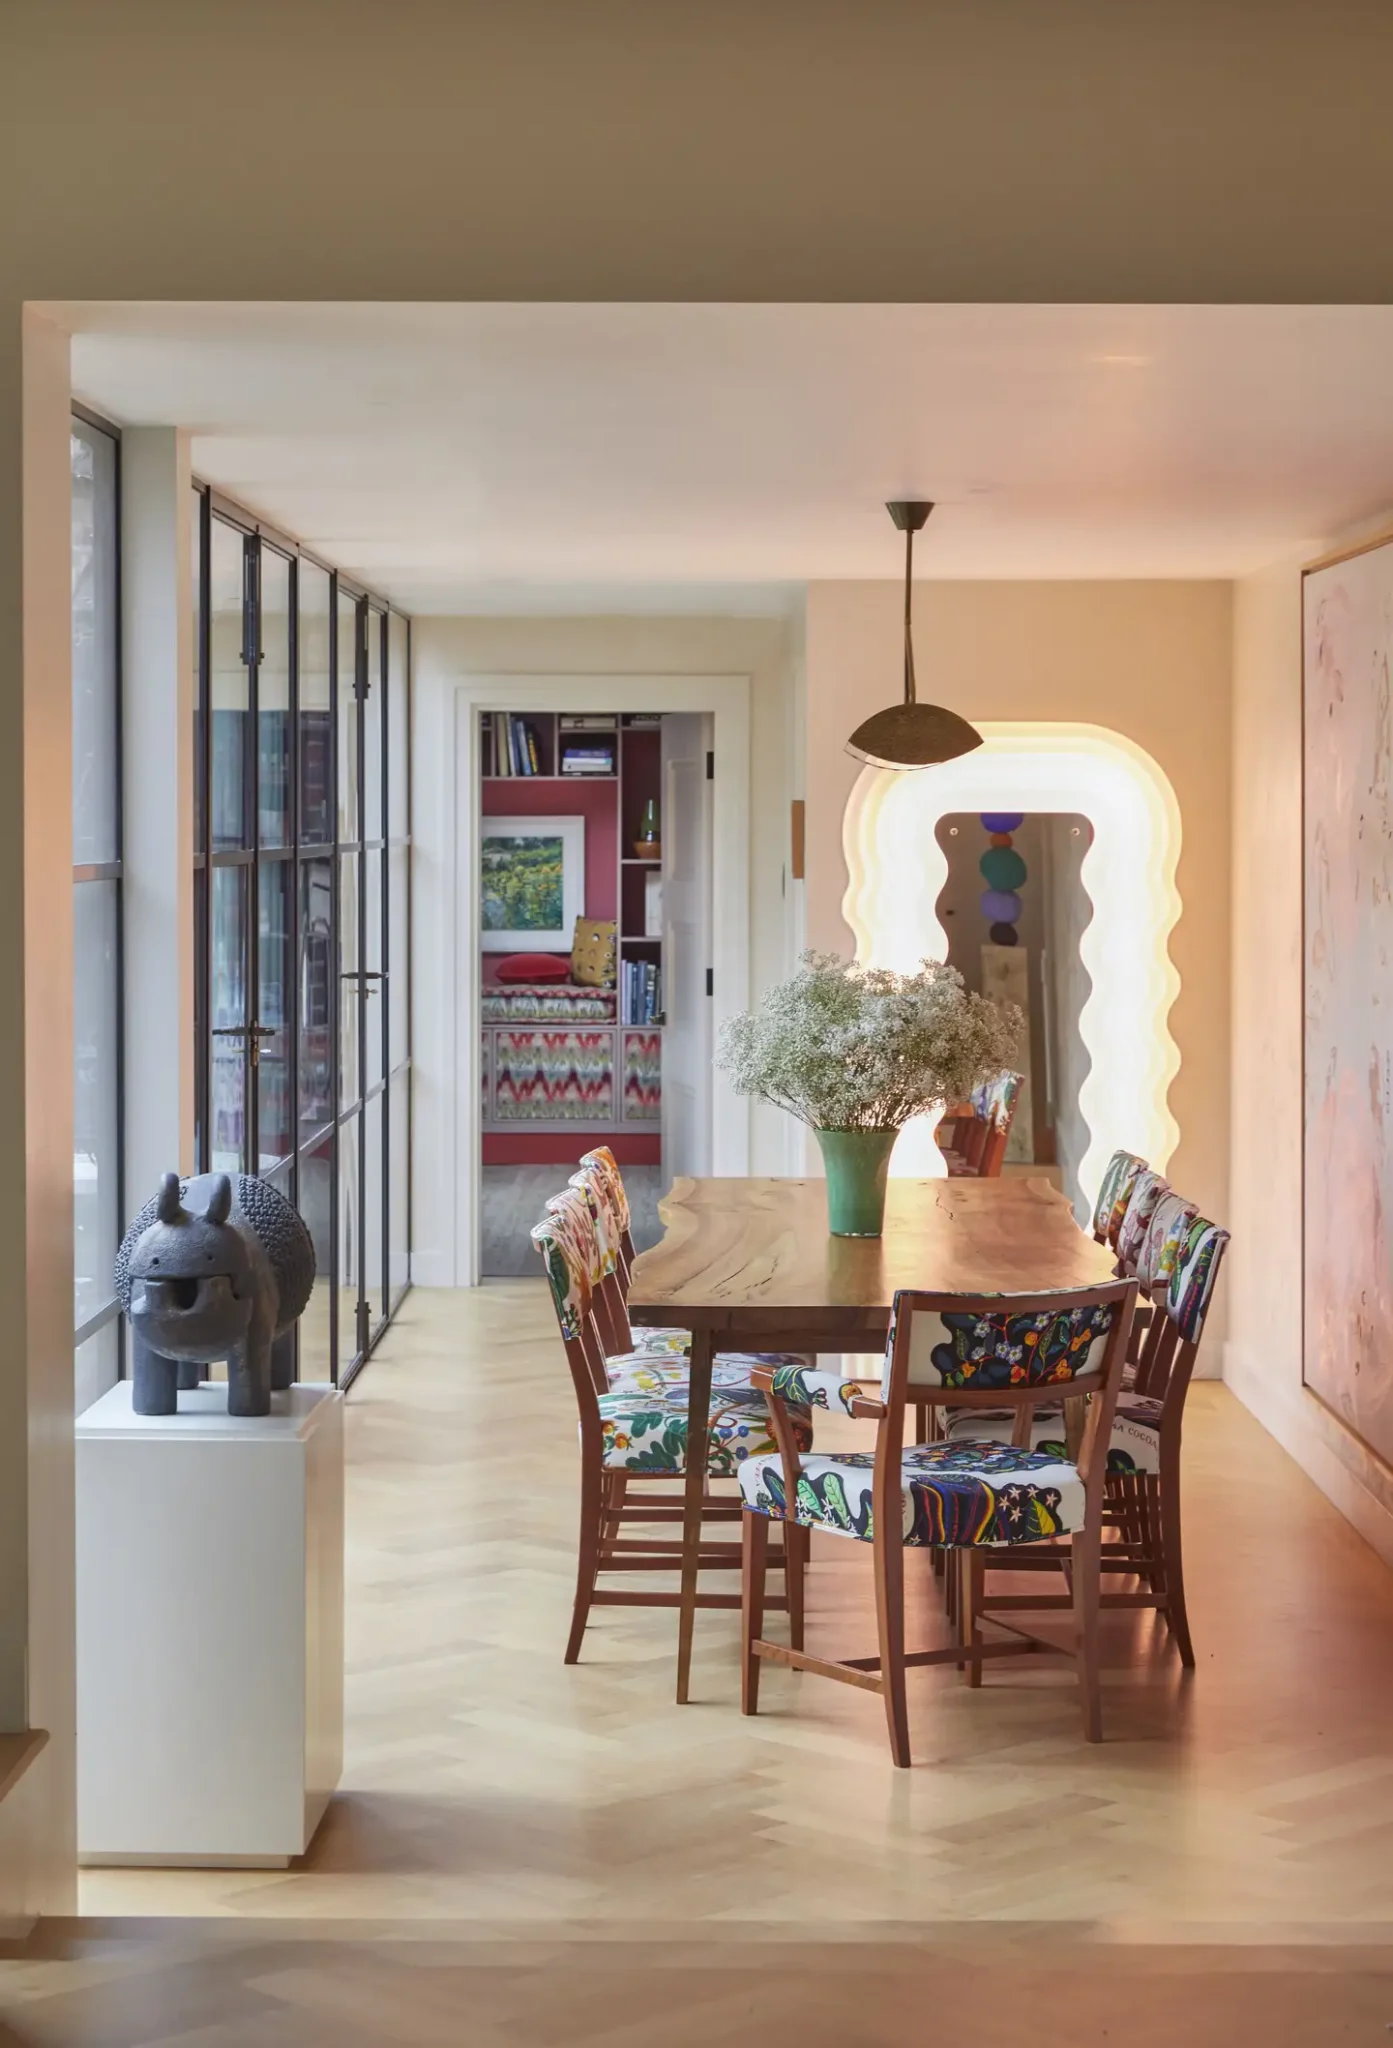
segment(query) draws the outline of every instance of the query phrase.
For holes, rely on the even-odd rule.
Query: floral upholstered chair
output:
[[[1184,1590],[1180,1479],[1183,1412],[1205,1322],[1230,1234],[1199,1214],[1193,1204],[1169,1192],[1156,1205],[1138,1251],[1136,1278],[1153,1311],[1137,1364],[1134,1385],[1120,1395],[1109,1444],[1106,1513],[1111,1539],[1103,1548],[1103,1574],[1138,1581],[1136,1590],[1102,1595],[1103,1606],[1151,1606],[1163,1613],[1185,1668],[1195,1665]],[[1032,1442],[1042,1452],[1062,1448],[1061,1417],[1058,1411],[1042,1411],[1033,1425]],[[1022,1561],[1025,1569],[1046,1569],[1060,1561],[1042,1557]],[[983,1598],[986,1612],[993,1605],[989,1591]]]
[[[943,1123],[938,1134],[950,1177],[1000,1177],[1023,1082],[1023,1076],[1008,1071],[974,1089],[967,1105]]]
[[[681,1522],[681,1494],[630,1501],[631,1483],[681,1479],[686,1467],[687,1383],[685,1362],[637,1353],[607,1357],[595,1318],[595,1290],[606,1256],[586,1193],[574,1188],[552,1200],[531,1237],[542,1258],[578,1404],[582,1468],[580,1537],[577,1584],[566,1662],[576,1662],[592,1604],[670,1606],[677,1596],[664,1592],[597,1589],[600,1572],[646,1573],[681,1567],[681,1541],[630,1540],[621,1533],[635,1523]],[[713,1370],[707,1466],[711,1480],[735,1478],[743,1459],[775,1448],[764,1398],[750,1384],[749,1367],[719,1358]],[[791,1626],[801,1637],[806,1542],[793,1533],[780,1555]],[[737,1569],[741,1560],[737,1543],[703,1541],[699,1559],[703,1568]],[[737,1500],[709,1501],[704,1520],[732,1522],[740,1513]],[[790,1423],[798,1442],[811,1445],[811,1411],[795,1404]],[[708,1593],[697,1596],[699,1605],[734,1606],[735,1595]]]
[[[1145,1160],[1123,1149],[1114,1152],[1105,1171],[1093,1211],[1092,1226],[1095,1239],[1116,1249],[1119,1235],[1138,1176],[1148,1170]]]
[[[1041,1296],[972,1297],[902,1292],[896,1296],[880,1389],[874,1397],[833,1374],[798,1368],[757,1369],[754,1378],[768,1393],[779,1453],[751,1456],[739,1468],[744,1510],[743,1711],[757,1712],[760,1661],[766,1657],[883,1694],[893,1761],[910,1764],[905,1682],[907,1665],[950,1663],[968,1667],[970,1683],[979,1684],[983,1660],[1060,1644],[1031,1633],[1019,1616],[992,1618],[1000,1638],[983,1640],[979,1599],[984,1561],[1069,1538],[1076,1634],[1070,1650],[1078,1666],[1087,1739],[1102,1739],[1098,1659],[1098,1600],[1106,1457],[1136,1289],[1134,1281],[1118,1280],[1092,1289]],[[874,1546],[879,1655],[835,1660],[762,1638],[766,1554],[771,1521],[869,1542]],[[906,1655],[904,1636],[904,1551],[907,1545],[943,1551],[957,1570],[957,1645]],[[840,1408],[878,1423],[874,1453],[805,1454],[797,1438],[790,1400]],[[1009,1409],[1007,1441],[961,1437],[906,1448],[905,1408],[926,1398],[950,1410]],[[1065,1386],[1088,1405],[1077,1455],[1026,1448],[1034,1409]]]

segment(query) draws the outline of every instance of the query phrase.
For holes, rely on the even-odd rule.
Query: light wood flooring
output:
[[[674,2044],[794,2039],[875,2048],[925,2029],[988,2043],[1227,2043],[1260,2026],[1267,2047],[1388,2039],[1393,1991],[1393,1577],[1222,1387],[1197,1385],[1187,1426],[1186,1518],[1198,1672],[1187,1682],[1151,1616],[1110,1617],[1103,1746],[1083,1744],[1071,1676],[1044,1663],[993,1667],[976,1693],[949,1670],[910,1675],[914,1771],[893,1771],[875,1698],[770,1667],[758,1720],[737,1713],[736,1616],[701,1614],[691,1707],[673,1705],[674,1616],[666,1611],[596,1610],[580,1665],[562,1666],[574,1559],[575,1461],[572,1398],[541,1283],[502,1282],[469,1295],[416,1293],[349,1398],[347,1759],[343,1789],[308,1856],[291,1872],[84,1872],[81,1925],[51,1926],[0,1977],[0,1999],[24,2042],[297,2048],[303,2043]],[[873,1648],[868,1552],[830,1537],[814,1545],[808,1644],[850,1653]],[[914,1618],[925,1642],[942,1627],[931,1581],[917,1573]]]
[[[480,1271],[487,1278],[510,1277],[532,1279],[541,1269],[528,1233],[541,1216],[547,1199],[564,1186],[572,1169],[555,1165],[485,1166],[481,1170],[481,1204]],[[639,1251],[657,1242],[663,1231],[656,1206],[664,1184],[660,1166],[625,1166],[624,1181],[632,1212],[632,1233]]]

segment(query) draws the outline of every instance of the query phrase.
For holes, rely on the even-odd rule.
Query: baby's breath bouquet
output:
[[[908,975],[859,965],[831,954],[807,952],[793,978],[769,988],[757,1009],[729,1020],[722,1030],[718,1061],[739,1093],[757,1096],[792,1113],[817,1131],[828,1171],[833,1230],[838,1234],[879,1234],[890,1151],[901,1126],[914,1116],[957,1103],[1010,1067],[1025,1023],[1019,1009],[967,992],[961,974],[943,963],[926,960]],[[840,1228],[838,1216],[852,1217],[858,1227]],[[847,1188],[869,1177],[874,1184]],[[849,1197],[839,1205],[838,1187]]]

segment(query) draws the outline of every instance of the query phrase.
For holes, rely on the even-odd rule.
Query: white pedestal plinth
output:
[[[343,1677],[343,1397],[329,1386],[301,1385],[273,1396],[270,1417],[229,1418],[224,1385],[180,1393],[176,1417],[144,1418],[132,1413],[130,1382],[122,1382],[78,1418],[76,1428],[78,1855],[84,1864],[282,1865],[305,1851],[341,1774]]]

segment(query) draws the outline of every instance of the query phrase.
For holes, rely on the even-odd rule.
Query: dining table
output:
[[[1113,1279],[1116,1254],[1081,1229],[1064,1194],[1045,1177],[1023,1174],[996,1178],[890,1179],[883,1230],[875,1237],[832,1236],[828,1228],[826,1182],[820,1178],[676,1178],[658,1205],[664,1235],[633,1262],[628,1308],[631,1325],[683,1328],[690,1333],[676,1700],[688,1702],[706,1481],[713,1360],[718,1352],[869,1353],[883,1351],[896,1292],[910,1290],[982,1295],[1078,1289]]]

